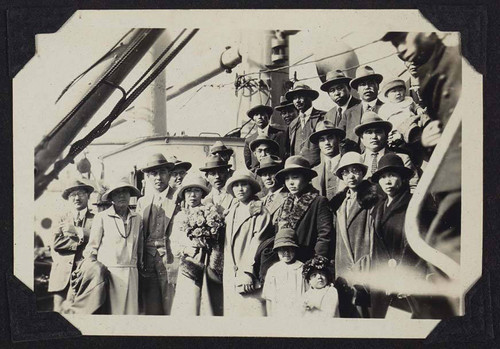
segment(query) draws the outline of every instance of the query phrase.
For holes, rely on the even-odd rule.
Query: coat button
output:
[[[238,268],[235,264],[234,269],[234,271],[237,272],[238,270]]]

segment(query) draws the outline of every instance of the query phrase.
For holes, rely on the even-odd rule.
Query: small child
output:
[[[304,264],[302,274],[304,278],[309,283],[310,288],[303,296],[303,316],[308,317],[324,317],[326,318],[339,317],[339,303],[337,291],[333,285],[333,277],[329,260],[325,257],[321,256],[316,256]]]
[[[296,237],[293,229],[284,227],[280,229],[276,235],[273,250],[276,251],[279,257],[279,261],[272,265],[267,272],[263,289],[262,296],[266,301],[267,316],[277,317],[300,316],[300,299],[305,291],[306,286],[302,274],[302,269],[303,263],[295,259],[295,253],[298,246],[296,242]]]

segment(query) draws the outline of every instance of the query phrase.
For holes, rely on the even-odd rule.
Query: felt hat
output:
[[[82,190],[86,191],[89,195],[94,191],[94,187],[79,180],[74,180],[76,181],[71,182],[64,190],[62,193],[62,197],[66,200],[68,200],[69,194],[72,192],[76,190]]]
[[[273,113],[273,107],[260,104],[253,107],[247,111],[247,115],[249,118],[253,118],[254,115],[260,112],[263,112],[269,116],[271,116]]]
[[[250,142],[249,146],[251,151],[253,152],[260,144],[268,144],[271,149],[271,152],[275,153],[279,153],[280,148],[278,143],[267,136],[265,135],[258,135],[257,138]]]
[[[249,183],[251,187],[252,191],[252,195],[254,195],[261,191],[261,187],[259,183],[256,179],[254,174],[247,170],[236,170],[227,182],[227,190],[234,198],[233,187],[237,182],[241,181],[245,181]]]
[[[349,83],[352,79],[344,74],[342,70],[336,70],[332,71],[329,71],[326,75],[326,79],[325,81],[320,87],[321,90],[327,92],[332,85],[343,83],[347,84],[349,87]]]
[[[316,131],[309,136],[309,141],[314,144],[318,144],[319,140],[321,136],[329,134],[338,136],[340,140],[344,138],[345,138],[346,133],[343,129],[337,128],[335,127],[333,123],[328,120],[323,120],[318,123],[316,127]]]
[[[285,96],[281,96],[280,99],[280,104],[274,108],[276,111],[280,112],[283,110],[291,108],[295,108],[293,102],[290,101],[285,98]]]
[[[111,203],[111,193],[119,189],[125,188],[129,190],[131,196],[133,196],[140,197],[141,195],[140,191],[134,186],[129,183],[125,178],[124,178],[112,183],[109,187],[109,189],[102,195],[101,200],[104,201],[110,201]]]
[[[392,129],[392,123],[388,121],[382,119],[375,113],[371,111],[365,111],[362,116],[361,123],[354,127],[354,131],[357,136],[361,137],[364,131],[369,128],[380,127],[384,129],[388,134]]]
[[[233,149],[229,148],[221,141],[216,141],[212,146],[210,149],[210,153],[212,154],[223,153],[227,153],[229,157],[230,156],[234,153]]]
[[[389,171],[399,173],[403,179],[408,179],[412,177],[413,171],[405,166],[401,157],[394,153],[388,153],[381,157],[378,163],[378,170],[372,174],[372,181],[376,183],[380,178],[381,175]]]
[[[173,163],[174,165],[173,169],[172,170],[180,169],[182,168],[186,171],[188,171],[192,166],[192,164],[190,162],[182,161],[176,158],[176,156],[171,156],[169,157],[168,157],[167,161]]]
[[[342,179],[342,177],[341,172],[348,166],[354,165],[358,166],[363,169],[363,177],[367,172],[368,168],[363,162],[362,155],[356,152],[347,152],[342,156],[340,160],[337,168],[335,172],[336,176]]]
[[[209,188],[208,188],[206,180],[200,174],[192,173],[193,174],[189,174],[183,179],[182,184],[177,193],[179,199],[183,200],[184,198],[184,191],[190,188],[200,188],[204,193],[203,197],[205,197],[209,192]]]
[[[288,228],[287,227],[279,229],[275,236],[273,250],[275,250],[280,247],[298,247],[296,240],[297,240],[295,232],[292,228]]]
[[[334,279],[334,267],[328,258],[318,255],[313,258],[309,260],[304,263],[302,273],[304,279],[308,281],[312,273],[316,271],[320,271],[324,272],[327,276],[328,282],[332,282]]]
[[[309,161],[304,157],[299,155],[295,155],[288,158],[285,162],[284,168],[276,173],[276,177],[278,180],[283,182],[284,177],[287,173],[294,172],[299,172],[304,173],[311,179],[317,176],[316,171],[312,170]]]
[[[383,86],[380,93],[382,97],[387,97],[387,93],[392,89],[396,87],[403,87],[405,90],[406,92],[406,86],[405,82],[401,79],[397,79],[397,78],[389,81]]]
[[[151,155],[148,159],[145,166],[140,170],[145,173],[146,172],[152,171],[152,170],[164,167],[171,171],[174,167],[174,163],[168,161],[163,154],[159,153],[158,153]]]
[[[291,90],[290,90],[285,94],[285,98],[290,101],[293,101],[294,96],[299,95],[304,95],[310,97],[312,101],[313,100],[317,99],[319,95],[319,93],[307,85],[304,84],[300,82],[296,82]]]
[[[274,155],[271,154],[262,158],[259,164],[259,168],[256,169],[256,174],[260,176],[263,173],[271,169],[275,170],[276,172],[283,168],[283,162],[278,156]]]
[[[207,157],[206,161],[205,166],[200,168],[199,170],[205,172],[206,172],[212,169],[223,168],[231,168],[232,166],[222,159],[219,154],[211,154]]]
[[[367,79],[374,79],[379,85],[382,81],[384,77],[380,74],[376,73],[375,72],[370,66],[364,65],[366,66],[361,66],[357,68],[356,73],[356,77],[350,81],[350,87],[357,90],[357,88],[360,82]]]

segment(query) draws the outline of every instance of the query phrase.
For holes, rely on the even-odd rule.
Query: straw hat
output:
[[[247,170],[238,170],[233,173],[233,174],[227,183],[227,190],[234,198],[233,187],[238,181],[245,181],[249,183],[251,187],[252,191],[253,196],[254,195],[261,191],[261,188],[253,173]]]
[[[66,200],[68,200],[69,194],[74,191],[77,190],[82,190],[86,191],[89,195],[94,191],[94,187],[79,180],[74,180],[76,181],[71,182],[68,187],[66,187],[62,193],[62,197]]]

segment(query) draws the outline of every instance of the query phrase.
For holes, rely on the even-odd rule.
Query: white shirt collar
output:
[[[78,218],[83,219],[85,218],[88,211],[88,207],[87,207],[80,211],[76,211],[73,218],[74,218],[75,222]]]
[[[364,112],[367,108],[369,106],[373,108],[375,107],[377,102],[377,98],[376,98],[372,101],[368,102],[362,101],[363,108]]]
[[[366,153],[365,160],[370,159],[369,161],[371,161],[371,155],[373,153],[375,153],[367,148],[365,148],[365,155]],[[385,147],[380,150],[376,152],[378,158],[382,157],[385,153],[386,152],[386,148]]]

